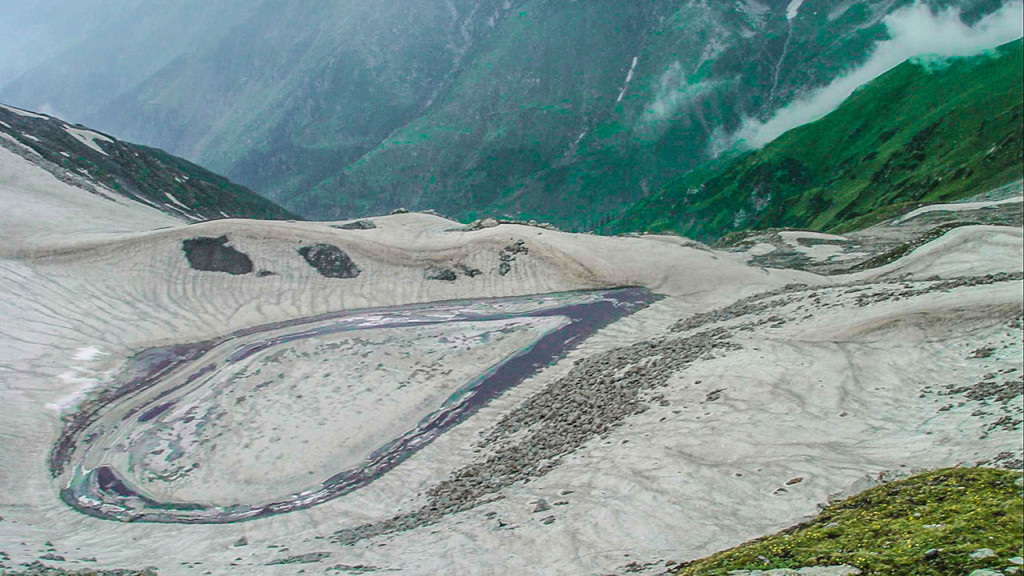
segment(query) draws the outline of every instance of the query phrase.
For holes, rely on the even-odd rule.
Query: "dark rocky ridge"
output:
[[[42,168],[63,182],[94,193],[116,193],[179,218],[197,221],[231,218],[274,219],[296,219],[294,215],[247,189],[201,167],[157,149],[128,143],[80,125],[72,125],[54,117],[32,113],[22,113],[0,106],[0,133],[12,138],[15,142],[0,137],[0,145]],[[89,139],[91,146],[71,133],[76,130],[88,130],[98,137]]]

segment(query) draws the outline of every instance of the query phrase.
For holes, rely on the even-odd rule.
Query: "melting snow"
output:
[[[73,393],[60,399],[55,402],[46,404],[46,407],[60,414],[71,412],[84,400],[89,392],[100,385],[100,380],[94,377],[83,375],[79,370],[81,369],[76,369],[64,373],[58,376],[59,380],[66,384],[76,385]]]
[[[88,130],[80,129],[65,125],[63,125],[64,130],[90,148],[104,155],[109,155],[95,141],[100,140],[113,144],[113,140],[101,134]]]
[[[1020,203],[1024,201],[1024,197],[1019,196],[1017,197],[996,201],[968,202],[964,203],[944,204],[937,204],[923,207],[915,210],[907,214],[896,221],[891,225],[897,225],[926,213],[941,211],[954,212],[975,210],[980,209],[1014,203]]]
[[[12,136],[4,132],[0,132],[0,137],[4,138],[14,144],[18,147],[32,154],[36,154],[36,152],[31,148],[27,146]]]
[[[58,379],[64,383],[75,386],[73,393],[45,406],[58,413],[67,413],[75,409],[81,401],[85,399],[89,392],[100,385],[102,377],[107,376],[107,373],[99,373],[83,366],[74,366],[72,369],[59,375]],[[89,362],[108,354],[95,346],[89,346],[77,349],[73,356],[73,360],[80,362]]]
[[[800,8],[804,1],[805,0],[791,0],[787,8],[787,20],[793,20],[798,14]]]
[[[108,354],[98,348],[90,346],[78,349],[74,355],[73,359],[77,361],[90,361],[95,359],[100,356]]]
[[[175,205],[169,205],[168,207],[180,213],[192,221],[201,221],[202,218],[195,215],[192,209],[182,203],[175,197],[169,193],[164,192],[165,196]]]
[[[23,110],[0,104],[0,108],[2,108],[10,112],[23,117],[33,118],[46,120],[49,119],[48,117]]]
[[[636,68],[638,64],[638,57],[634,56],[632,60],[631,66],[629,71],[627,74],[624,85],[619,94],[617,98],[616,103],[621,102],[634,76]]]
[[[169,193],[165,192],[165,196],[174,204],[186,211],[192,212],[190,208],[182,203],[175,197]]]
[[[849,258],[844,256],[845,247],[831,242],[849,242],[848,237],[807,231],[783,231],[778,234],[783,240],[797,251],[802,253],[812,259],[820,262]],[[824,243],[809,245],[802,244],[800,240],[815,240]]]
[[[766,243],[757,243],[747,251],[747,254],[753,257],[766,255],[776,251],[777,247],[772,244]]]
[[[825,241],[849,241],[849,239],[843,236],[807,231],[783,231],[778,234],[784,241],[793,246],[800,246],[799,241],[802,239]]]

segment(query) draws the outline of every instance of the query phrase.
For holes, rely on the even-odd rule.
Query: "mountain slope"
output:
[[[78,125],[70,125],[59,119],[0,105],[0,145],[38,165],[66,183],[103,195],[116,193],[180,218],[195,221],[235,217],[262,219],[295,219],[294,215],[253,192],[199,166],[160,150],[128,143]]]
[[[87,119],[93,124],[189,157],[286,203],[294,190],[301,190],[337,172],[383,141],[392,131],[419,116],[460,65],[473,44],[509,13],[515,3],[502,0],[416,0],[388,3],[355,0],[313,3],[297,0],[268,2],[237,28],[169,64],[138,87],[119,96]]]
[[[621,2],[558,3],[537,0],[524,5],[518,17],[508,20],[437,105],[335,179],[322,182],[300,198],[299,210],[311,213],[330,212],[383,211],[403,203],[413,208],[431,208],[471,217],[477,212],[537,218],[571,227],[590,227],[602,218],[617,215],[622,206],[704,160],[714,132],[734,130],[745,116],[766,114],[803,90],[828,82],[843,70],[860,62],[886,31],[880,20],[900,3],[872,1],[841,5],[808,1],[794,20],[786,18],[787,1],[731,3]]]
[[[194,36],[195,44],[158,71],[112,91],[102,106],[89,105],[86,123],[203,163],[307,216],[329,219],[397,208],[434,209],[467,218],[485,214],[539,218],[570,227],[592,227],[618,216],[625,206],[706,160],[715,135],[735,131],[746,117],[765,118],[797,96],[825,84],[863,61],[888,31],[883,19],[911,0],[746,0],[734,3],[658,0],[643,2],[524,0],[416,0],[394,4],[360,0],[316,4],[290,0],[267,2],[238,18],[238,26]],[[962,8],[964,21],[972,22],[1003,4],[1000,0],[960,0],[931,4]],[[27,73],[18,83],[21,96],[42,99],[50,89]],[[79,80],[68,83],[68,92],[86,84]]]
[[[631,208],[625,216],[607,227],[606,231],[672,231],[700,239],[713,239],[733,230],[778,227],[801,227],[816,230],[846,230],[920,202],[939,202],[953,200],[1021,178],[1024,165],[1022,154],[1022,95],[1024,50],[1017,40],[987,55],[944,62],[907,62],[860,89],[836,111],[817,122],[790,131],[760,150],[726,157],[713,165],[693,171]]]

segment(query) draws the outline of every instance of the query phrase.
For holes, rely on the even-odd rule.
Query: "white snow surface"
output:
[[[16,155],[0,149],[0,371],[0,543],[13,565],[33,561],[51,542],[65,569],[158,567],[160,575],[320,573],[336,564],[374,566],[391,575],[620,574],[628,563],[693,559],[787,527],[816,512],[819,504],[882,471],[942,467],[1024,450],[1018,432],[996,430],[981,441],[975,403],[937,412],[945,400],[921,394],[922,388],[977,382],[985,374],[1022,367],[1021,331],[1006,324],[1022,312],[1022,282],[1012,281],[916,293],[893,302],[884,298],[901,285],[928,286],[924,279],[1022,271],[1024,236],[1018,229],[990,226],[960,227],[890,265],[845,277],[823,277],[800,271],[758,269],[684,239],[579,235],[509,224],[469,232],[451,231],[458,223],[427,214],[405,214],[374,218],[375,230],[338,230],[324,223],[221,220],[190,225],[138,203],[117,203],[66,185]],[[88,517],[63,504],[46,457],[64,426],[60,416],[131,363],[135,354],[150,347],[202,341],[254,326],[358,308],[627,286],[645,286],[667,298],[598,332],[561,360],[535,374],[366,487],[317,507],[239,524],[209,525],[122,523]],[[677,321],[751,295],[791,284],[806,284],[815,294],[724,323],[738,347],[675,372],[650,409],[584,445],[545,476],[501,490],[501,498],[421,528],[341,546],[328,541],[335,531],[418,509],[428,490],[459,468],[477,460],[480,434],[571,370],[575,362],[603,351],[666,336]],[[222,236],[274,276],[236,275],[192,270],[180,249],[184,239]],[[323,242],[341,247],[363,270],[355,279],[324,279],[295,253],[298,246]],[[424,269],[458,265],[477,267],[483,274],[446,283],[425,279]],[[529,248],[504,276],[496,270],[502,250],[520,240]],[[268,469],[257,457],[238,457],[233,473],[254,476]],[[882,299],[863,305],[845,283],[867,283]],[[271,565],[286,556],[328,553],[322,563]],[[737,327],[775,314],[789,318],[788,324],[763,322],[748,332]],[[305,367],[282,379],[282,390],[301,385]],[[988,359],[970,358],[982,343],[1000,346]],[[532,513],[541,497],[553,505],[549,512]],[[328,417],[342,412],[335,406],[324,406]],[[791,239],[821,237],[794,232]],[[249,545],[232,547],[244,535]]]
[[[77,361],[91,361],[96,359],[101,356],[106,355],[101,349],[93,346],[87,346],[77,350],[72,358]]]
[[[63,129],[78,140],[90,148],[104,155],[110,155],[100,147],[96,142],[98,140],[110,143],[114,143],[112,139],[96,132],[90,130],[78,128],[64,124]]]
[[[745,252],[751,257],[763,256],[775,252],[778,248],[772,244],[763,242],[756,244]]]
[[[1023,196],[1019,196],[996,201],[988,201],[968,202],[944,204],[935,204],[926,206],[916,209],[893,222],[892,225],[897,225],[922,215],[935,212],[952,212],[969,211],[1011,204],[1020,203],[1024,200]]]
[[[13,254],[47,249],[51,245],[66,245],[69,241],[110,237],[112,233],[139,232],[172,225],[179,225],[183,222],[126,199],[98,196],[59,181],[52,175],[6,149],[0,148],[0,205],[4,208],[3,224],[0,228],[0,258]]]
[[[6,105],[0,104],[0,108],[1,107],[8,111],[23,117],[33,118],[46,120],[50,118],[49,117]]]
[[[635,71],[638,64],[639,58],[638,56],[634,56],[631,63],[631,66],[628,72],[623,86],[616,100],[617,103],[622,101],[634,77]]]
[[[844,236],[808,231],[804,231],[788,230],[779,232],[779,236],[787,243],[795,247],[800,246],[800,239],[812,240],[844,242],[850,240]]]
[[[805,0],[791,0],[787,8],[786,13],[787,19],[791,21],[796,18],[799,13],[800,8]]]

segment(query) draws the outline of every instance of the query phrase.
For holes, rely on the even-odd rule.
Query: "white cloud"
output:
[[[673,116],[683,103],[688,99],[686,78],[679,63],[674,61],[661,76],[654,100],[649,106],[646,111],[649,119],[656,122],[660,122]]]
[[[884,19],[890,38],[876,44],[874,51],[865,64],[846,75],[777,111],[766,123],[750,119],[731,140],[753,148],[759,148],[791,129],[821,118],[834,110],[858,88],[911,58],[923,56],[946,58],[976,55],[1021,37],[1024,33],[1024,2],[1014,1],[1006,4],[971,27],[963,23],[958,10],[951,8],[936,13],[925,5],[917,4],[895,11]]]
[[[635,133],[646,138],[657,138],[670,126],[682,109],[710,93],[717,87],[715,82],[702,81],[695,84],[689,84],[684,71],[678,62],[673,62],[662,74],[656,87],[653,99],[646,107],[643,114],[639,119],[635,127]]]

